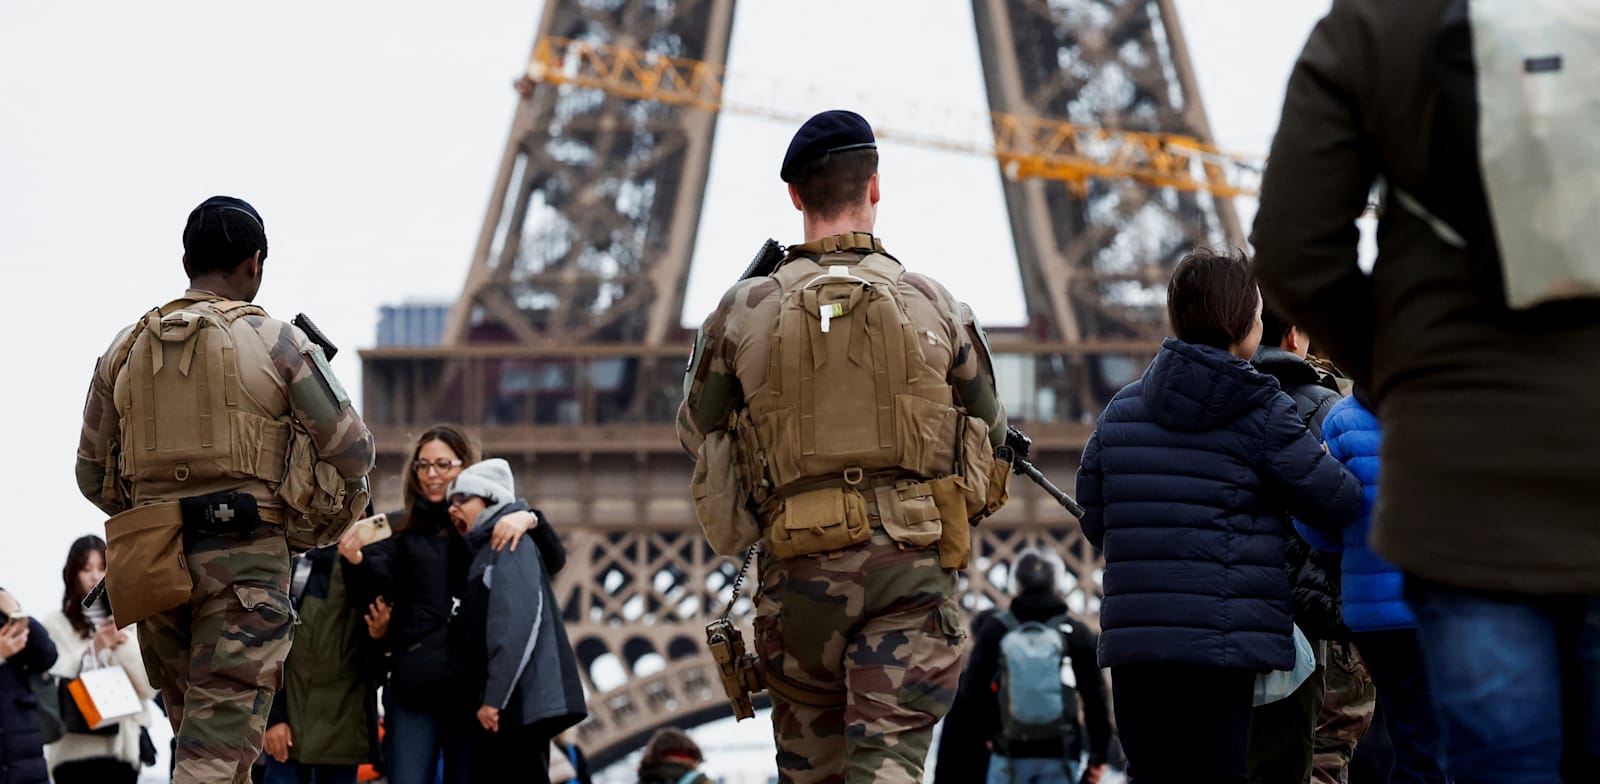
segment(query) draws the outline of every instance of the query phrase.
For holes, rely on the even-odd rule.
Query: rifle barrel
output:
[[[1032,464],[1026,460],[1018,458],[1014,460],[1014,466],[1017,471],[1027,476],[1044,490],[1071,514],[1076,518],[1081,519],[1085,512],[1084,508],[1068,494],[1057,487]]]

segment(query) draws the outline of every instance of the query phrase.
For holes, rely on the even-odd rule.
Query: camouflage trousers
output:
[[[173,784],[248,783],[252,765],[261,753],[266,721],[274,694],[283,684],[283,664],[290,647],[293,625],[288,596],[289,556],[282,529],[265,524],[252,535],[207,537],[186,542],[185,557],[194,584],[189,603],[151,617],[138,625],[139,642],[150,683],[160,689],[176,738]]]
[[[959,679],[962,631],[955,610],[956,573],[940,567],[937,548],[902,549],[876,529],[870,541],[831,555],[775,559],[763,553],[760,566],[761,588],[756,597],[755,648],[769,672],[815,690],[845,690],[845,702],[841,707],[817,708],[794,703],[772,693],[772,716],[780,782],[784,784],[912,784],[920,782],[934,726],[950,708]]]
[[[1376,690],[1352,643],[1331,641],[1326,643],[1327,648],[1323,704],[1319,713],[1313,746],[1314,752],[1312,780],[1318,784],[1348,784],[1349,764],[1356,747],[1372,722],[1376,706]]]

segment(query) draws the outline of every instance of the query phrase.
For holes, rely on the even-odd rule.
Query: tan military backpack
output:
[[[268,315],[251,303],[221,300],[179,301],[148,313],[129,338],[124,369],[116,376],[115,397],[121,419],[117,464],[121,479],[132,488],[131,506],[232,490],[256,495],[264,520],[282,525],[292,549],[302,550],[331,543],[364,509],[367,494],[361,486],[351,491],[333,466],[318,460],[309,433],[292,417],[285,384],[274,368],[268,347],[241,318]]]

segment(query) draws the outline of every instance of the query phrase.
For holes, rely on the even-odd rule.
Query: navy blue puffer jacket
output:
[[[1105,668],[1131,663],[1161,663],[1266,670],[1293,667],[1291,587],[1284,560],[1285,511],[1321,530],[1339,531],[1357,516],[1362,499],[1361,483],[1321,449],[1276,381],[1225,351],[1168,339],[1141,379],[1122,389],[1110,402],[1084,452],[1077,482],[1078,498],[1087,511],[1081,522],[1086,537],[1106,555],[1098,662]]]

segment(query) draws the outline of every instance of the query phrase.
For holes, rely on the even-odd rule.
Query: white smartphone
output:
[[[357,539],[364,546],[369,545],[390,538],[392,531],[386,514],[380,514],[354,522],[350,525]]]

